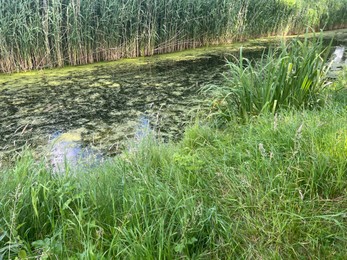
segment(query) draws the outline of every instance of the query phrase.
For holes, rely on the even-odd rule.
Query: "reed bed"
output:
[[[224,43],[262,35],[295,33],[301,32],[308,26],[318,29],[330,29],[346,26],[347,0],[310,1],[268,0],[154,0],[150,1],[140,0],[26,0],[14,1],[0,0],[0,72],[9,72],[67,65],[76,65],[102,61],[114,60],[124,57],[144,56],[153,54],[171,52],[211,44]]]

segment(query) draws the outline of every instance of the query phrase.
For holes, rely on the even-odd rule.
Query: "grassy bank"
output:
[[[9,72],[58,66],[83,64],[101,61],[115,60],[124,57],[131,57],[170,52],[209,44],[224,43],[264,35],[296,33],[301,32],[308,26],[317,29],[331,29],[345,27],[347,0],[322,0],[318,1],[290,0],[196,0],[188,1],[184,0],[174,1],[155,0],[149,2],[142,0],[106,0],[45,0],[41,1],[27,0],[25,1],[0,1],[0,72]]]
[[[37,163],[29,155],[22,156],[14,168],[2,171],[0,197],[0,254],[6,259],[21,255],[39,256],[43,259],[65,259],[72,257],[87,259],[118,258],[174,259],[178,258],[215,259],[232,257],[239,258],[308,258],[341,259],[346,256],[347,229],[346,196],[347,150],[346,105],[327,108],[321,111],[285,112],[275,117],[271,115],[263,116],[246,125],[230,124],[222,132],[207,126],[198,124],[188,129],[182,142],[178,145],[158,144],[149,138],[137,151],[115,159],[102,166],[72,175],[56,176],[43,163]]]
[[[54,174],[45,161],[38,161],[28,154],[21,155],[14,166],[1,171],[0,180],[0,255],[5,259],[35,257],[42,259],[109,259],[113,258],[128,259],[225,259],[229,258],[264,259],[272,258],[295,259],[344,259],[347,254],[346,246],[347,240],[347,131],[346,127],[347,117],[346,88],[347,76],[346,70],[326,94],[325,106],[298,107],[285,106],[274,114],[270,111],[264,111],[255,115],[247,111],[247,120],[240,123],[238,116],[232,117],[223,122],[223,127],[216,128],[214,124],[197,122],[186,130],[183,140],[177,144],[163,144],[150,135],[133,149],[97,167],[74,172],[68,167],[63,175]],[[237,115],[235,107],[229,107]]]

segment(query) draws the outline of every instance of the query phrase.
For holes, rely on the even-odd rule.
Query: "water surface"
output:
[[[138,134],[144,126],[148,127],[164,140],[178,140],[185,126],[195,114],[198,109],[204,109],[203,95],[198,91],[203,87],[209,84],[223,84],[222,72],[226,71],[225,60],[232,54],[237,55],[240,45],[245,45],[244,55],[251,58],[259,56],[270,41],[260,41],[221,47],[200,49],[196,51],[188,51],[175,55],[159,56],[92,65],[80,67],[9,75],[1,75],[0,84],[0,157],[8,156],[22,149],[23,144],[41,152],[57,149],[57,141],[64,144],[71,142],[76,146],[72,148],[77,153],[86,147],[99,151],[103,154],[112,155],[119,153],[126,146],[127,140]],[[344,61],[346,54],[344,49],[342,55],[340,49],[336,54],[340,60]]]

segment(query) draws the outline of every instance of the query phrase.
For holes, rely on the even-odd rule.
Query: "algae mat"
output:
[[[83,146],[91,146],[109,155],[117,153],[123,148],[127,140],[133,136],[141,125],[144,117],[148,121],[154,132],[160,133],[160,137],[167,139],[174,139],[178,137],[181,131],[190,118],[190,111],[198,107],[202,99],[198,89],[207,84],[215,84],[221,81],[224,64],[223,57],[215,55],[192,60],[172,61],[158,61],[152,64],[139,64],[135,63],[121,64],[106,64],[74,70],[70,68],[68,72],[64,70],[61,76],[58,71],[39,73],[35,76],[17,75],[2,82],[0,92],[0,116],[1,120],[0,141],[1,152],[9,154],[22,149],[23,145],[31,147],[43,147],[53,139],[63,134],[64,139],[79,143]],[[73,133],[79,131],[78,141]]]
[[[99,151],[103,154],[112,155],[119,153],[124,147],[129,139],[141,132],[143,128],[149,127],[157,136],[166,140],[175,140],[180,137],[185,126],[193,118],[199,108],[204,109],[203,95],[198,91],[203,87],[209,84],[222,84],[223,80],[222,72],[226,71],[225,60],[232,54],[237,55],[240,46],[244,46],[246,57],[256,57],[260,55],[266,46],[275,41],[276,37],[265,40],[260,40],[226,46],[221,46],[185,51],[181,53],[162,55],[146,58],[131,59],[114,62],[83,66],[8,75],[0,75],[0,157],[11,156],[27,146],[43,152],[48,151],[53,139],[76,143],[80,147],[88,147]],[[340,38],[340,43],[345,44],[347,32],[339,30],[338,34]]]

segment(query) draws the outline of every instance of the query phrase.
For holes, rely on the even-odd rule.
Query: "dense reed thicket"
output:
[[[301,32],[308,26],[318,29],[324,28],[328,29],[346,26],[347,0],[237,0],[118,0],[22,0],[16,1],[0,0],[0,72],[8,72],[58,66],[84,64],[104,60],[114,60],[124,57],[141,56],[174,51],[209,44],[221,43],[269,34]]]

